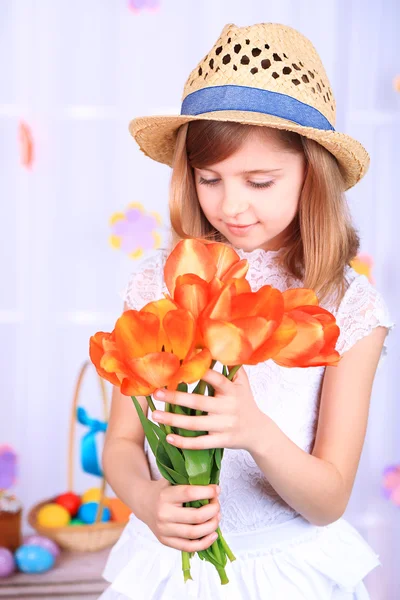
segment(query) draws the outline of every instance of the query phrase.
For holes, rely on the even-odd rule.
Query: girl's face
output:
[[[305,159],[303,153],[288,152],[281,146],[274,132],[270,130],[267,134],[251,134],[236,153],[224,160],[201,169],[194,168],[196,190],[201,207],[208,221],[234,246],[249,251],[259,248],[276,250],[281,247],[286,231],[296,214],[305,174]]]

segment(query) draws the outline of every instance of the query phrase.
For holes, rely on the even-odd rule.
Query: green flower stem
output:
[[[231,369],[229,371],[228,378],[231,382],[236,373],[240,368],[243,365],[236,365]]]
[[[169,425],[165,424],[164,426],[165,428],[165,432],[168,434],[166,435],[173,433],[172,431],[172,427]],[[165,412],[172,412],[170,403],[166,402],[165,405]]]
[[[190,579],[192,580],[190,569],[190,553],[185,551],[181,551],[182,557],[182,568],[184,577],[184,581],[185,583]]]
[[[222,585],[229,583],[229,579],[228,578],[224,567],[216,567],[217,571],[219,575],[220,579]]]
[[[225,552],[231,562],[232,562],[237,559],[236,558],[232,552],[226,541],[223,536],[221,531],[219,527],[216,530],[219,536],[220,541]]]
[[[217,562],[222,563],[223,561],[218,543],[218,539],[214,541],[210,548],[214,555]]]
[[[150,408],[152,412],[156,410],[156,408],[153,401],[151,396],[149,395],[145,397],[147,398],[146,399]]]
[[[152,412],[153,412],[157,409],[156,408],[153,401],[151,396],[146,396],[146,398],[148,405]],[[161,429],[163,431],[166,433],[168,433],[166,430],[166,426],[163,424],[159,423],[158,425]]]

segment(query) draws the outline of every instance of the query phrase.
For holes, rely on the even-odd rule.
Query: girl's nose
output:
[[[249,207],[248,203],[239,191],[235,193],[226,193],[222,200],[221,209],[223,213],[227,217],[234,217],[246,211]]]

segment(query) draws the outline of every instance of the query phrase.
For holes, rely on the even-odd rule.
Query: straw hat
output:
[[[180,115],[140,117],[132,120],[129,125],[130,132],[144,153],[154,160],[172,166],[174,149],[178,128],[185,123],[196,120],[231,121],[293,131],[318,142],[337,158],[347,189],[356,184],[366,172],[369,164],[369,156],[363,146],[357,141],[345,134],[335,131],[336,109],[335,100],[322,62],[314,47],[309,40],[293,28],[275,23],[262,23],[240,28],[233,24],[226,25],[212,49],[190,74],[184,88]]]

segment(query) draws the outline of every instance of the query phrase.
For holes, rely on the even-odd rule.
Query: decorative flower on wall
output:
[[[129,0],[129,8],[134,12],[138,12],[144,9],[152,10],[156,10],[158,9],[160,4],[160,0]]]
[[[15,452],[11,447],[3,444],[0,448],[0,489],[7,489],[12,487],[16,483],[17,473],[17,456]]]
[[[372,275],[373,260],[371,256],[367,254],[359,254],[350,263],[354,270],[358,273],[366,276],[369,280],[371,284],[375,284],[375,281]]]
[[[161,241],[161,236],[159,231],[162,221],[160,215],[155,212],[147,213],[144,208],[140,203],[133,203],[128,206],[125,212],[115,213],[110,219],[110,223],[112,230],[112,234],[109,240],[113,248],[122,250],[128,254],[131,258],[136,259],[141,258],[144,252],[148,250],[152,250],[160,247]]]
[[[18,132],[19,138],[20,156],[21,164],[27,168],[31,168],[33,163],[34,153],[34,147],[32,134],[29,126],[25,122],[21,121],[19,124]]]
[[[395,505],[400,507],[400,465],[391,465],[386,468],[383,473],[383,492],[386,498],[393,502]]]

